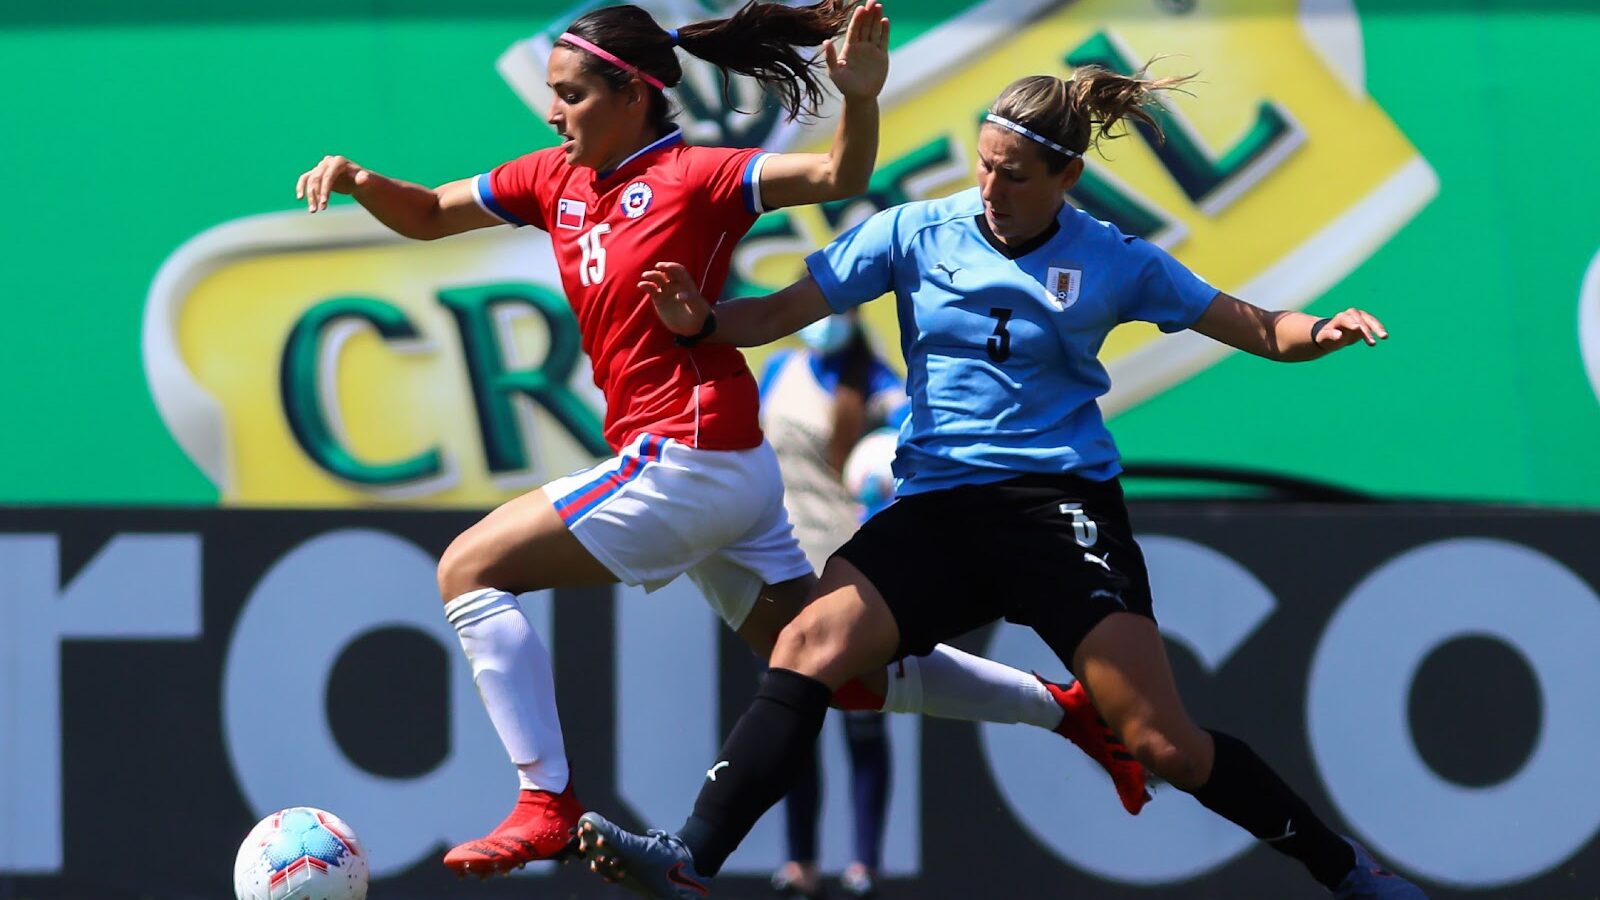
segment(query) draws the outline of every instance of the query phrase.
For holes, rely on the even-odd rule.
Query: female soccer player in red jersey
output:
[[[564,286],[606,403],[605,436],[619,455],[507,502],[456,538],[437,568],[439,586],[491,719],[520,776],[521,792],[512,814],[486,837],[453,848],[443,861],[460,873],[490,874],[565,853],[581,807],[574,795],[557,712],[549,656],[514,595],[554,587],[622,582],[654,589],[686,572],[725,621],[765,659],[781,627],[795,615],[815,577],[785,515],[778,466],[759,429],[757,385],[737,348],[677,338],[660,323],[637,275],[663,258],[687,265],[705,296],[719,296],[735,245],[763,211],[848,197],[866,189],[876,154],[879,94],[887,74],[888,23],[877,0],[851,10],[848,0],[828,0],[809,7],[752,1],[728,18],[665,30],[638,6],[610,6],[581,16],[554,44],[546,76],[555,98],[548,119],[563,141],[469,178],[430,188],[389,178],[335,155],[300,176],[296,194],[316,213],[334,192],[348,194],[396,233],[425,240],[501,224],[532,225],[550,233]],[[941,646],[907,677],[878,674],[840,697],[865,706],[991,721],[1030,722],[1072,737],[1111,771],[1131,812],[1144,802],[1144,772],[1107,744],[1082,691],[1067,692],[1005,667]],[[816,110],[824,88],[808,48],[820,44],[843,105],[833,147],[824,155],[686,146],[663,91],[682,77],[677,50],[762,82],[792,116]],[[829,41],[845,28],[841,47]]]

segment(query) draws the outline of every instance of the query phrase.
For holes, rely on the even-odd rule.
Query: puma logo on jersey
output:
[[[963,267],[951,267],[941,261],[933,265],[934,270],[944,272],[953,284],[956,274]]]

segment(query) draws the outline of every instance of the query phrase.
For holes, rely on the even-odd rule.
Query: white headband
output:
[[[985,115],[986,121],[991,122],[1026,137],[1070,158],[1080,158],[1083,154],[1071,150],[1011,120],[1001,117],[990,112]]]

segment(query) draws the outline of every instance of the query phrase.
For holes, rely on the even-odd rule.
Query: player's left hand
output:
[[[870,0],[853,11],[840,48],[831,39],[823,46],[831,80],[845,98],[874,98],[882,91],[887,75],[889,59],[887,50],[890,24],[888,18],[883,16],[883,5],[877,0]]]
[[[681,264],[670,262],[659,262],[653,269],[643,272],[638,287],[646,292],[655,305],[658,316],[671,332],[686,336],[698,334],[704,326],[712,305],[703,297],[686,269]]]
[[[1334,316],[1318,331],[1315,342],[1319,351],[1326,353],[1363,341],[1369,346],[1376,346],[1377,342],[1388,338],[1388,332],[1378,319],[1365,311],[1352,307]]]

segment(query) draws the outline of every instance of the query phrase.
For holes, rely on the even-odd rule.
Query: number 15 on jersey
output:
[[[604,278],[606,253],[602,243],[602,236],[611,230],[611,225],[604,223],[600,223],[581,235],[579,239],[582,256],[580,264],[580,279],[583,286],[597,286]]]

